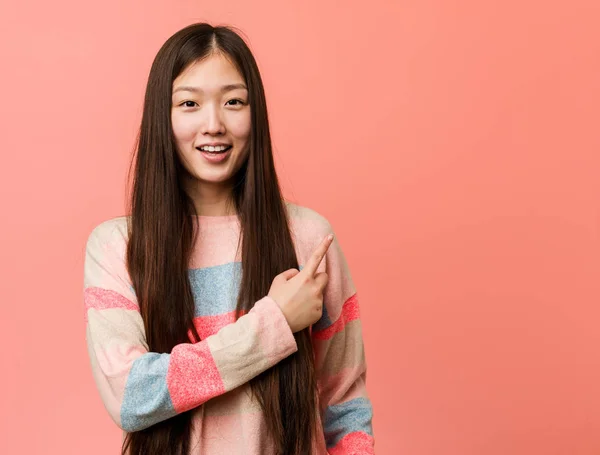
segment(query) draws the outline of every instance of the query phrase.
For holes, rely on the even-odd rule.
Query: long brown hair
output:
[[[251,132],[248,140],[249,156],[232,180],[232,202],[240,219],[241,233],[242,278],[237,304],[237,315],[250,309],[256,301],[268,294],[273,278],[284,270],[299,267],[290,231],[287,211],[275,171],[264,88],[255,59],[243,39],[231,28],[200,23],[188,26],[171,36],[160,49],[152,65],[146,89],[141,125],[130,169],[129,182],[134,168],[129,210],[127,265],[140,307],[149,348],[152,352],[169,353],[176,344],[189,342],[188,333],[201,340],[193,324],[194,301],[188,275],[188,266],[198,230],[195,206],[184,190],[180,176],[184,170],[178,158],[171,123],[172,84],[176,77],[191,64],[218,51],[229,57],[244,79],[248,88],[251,113]],[[316,386],[312,348],[308,329],[294,334],[299,350],[249,382],[263,410],[270,435],[279,454],[304,455],[309,453],[316,430]],[[187,455],[190,449],[191,410],[139,431],[128,433],[123,443],[122,454],[141,455]]]

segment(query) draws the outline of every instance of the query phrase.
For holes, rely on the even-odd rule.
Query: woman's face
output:
[[[251,116],[247,88],[241,75],[233,64],[219,52],[189,66],[173,81],[171,120],[179,158],[191,177],[199,183],[227,183],[244,162],[247,156],[246,146],[251,128]]]

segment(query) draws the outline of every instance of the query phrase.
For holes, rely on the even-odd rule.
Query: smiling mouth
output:
[[[196,147],[196,149],[202,152],[213,154],[219,154],[224,153],[230,150],[233,147],[230,145],[228,146],[208,146]]]

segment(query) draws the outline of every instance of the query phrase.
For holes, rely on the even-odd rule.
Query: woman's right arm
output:
[[[290,326],[276,302],[267,296],[258,301],[248,313],[199,342],[177,344],[169,354],[149,352],[145,337],[144,325],[125,265],[123,239],[113,222],[105,222],[94,229],[87,240],[84,270],[84,295],[86,327],[86,341],[94,379],[106,409],[119,427],[128,432],[138,431],[198,406],[210,399],[234,389],[271,367],[298,349]]]

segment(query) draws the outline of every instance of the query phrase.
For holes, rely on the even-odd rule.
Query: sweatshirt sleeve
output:
[[[335,237],[318,271],[327,271],[329,280],[324,292],[323,316],[312,328],[312,335],[315,357],[321,416],[327,449],[330,455],[357,455],[374,454],[374,436],[372,426],[372,406],[366,390],[366,365],[359,309],[359,301],[344,254],[336,237]],[[327,232],[323,232],[319,241],[328,233],[333,231],[328,223]]]
[[[91,233],[87,241],[84,265],[84,299],[87,346],[93,377],[105,407],[116,424],[127,432],[138,431],[198,406],[212,398],[233,390],[274,365],[297,350],[295,339],[280,309],[270,297],[263,297],[248,313],[199,342],[178,344],[168,353],[150,352],[145,337],[144,325],[125,265],[125,239],[112,220],[99,225]]]

